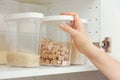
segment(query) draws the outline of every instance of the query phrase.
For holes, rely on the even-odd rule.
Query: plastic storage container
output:
[[[38,45],[39,39],[41,38],[40,31],[39,32],[41,25],[41,23],[43,18],[43,14],[39,13],[32,12],[26,12],[28,13],[23,13],[13,14],[8,16],[7,15],[5,19],[6,19],[7,26],[9,30],[7,35],[8,39],[8,48],[9,50],[7,58],[8,58],[8,65],[12,66],[29,67],[37,67],[39,66],[39,62]]]
[[[78,51],[78,50],[73,43],[72,49],[71,60],[71,64],[75,65],[79,65],[87,63],[86,62],[86,58],[84,54]],[[83,24],[85,28],[86,29],[87,29],[88,20],[86,19],[81,19],[81,21]],[[86,31],[87,31],[88,30],[86,30]]]
[[[0,65],[8,64],[7,63],[7,51],[6,38],[7,31],[4,23],[4,16],[1,16],[0,14]]]
[[[60,27],[59,27],[61,23],[66,23],[67,21],[67,23],[73,20],[73,16],[59,15],[55,16],[51,16],[45,17],[43,25],[44,24],[43,28],[42,26],[42,31],[41,31],[43,35],[42,38],[43,40],[40,41],[40,46],[39,50],[40,56],[40,64],[43,65],[59,66],[68,66],[70,65],[71,55],[72,46],[71,42],[71,38],[69,34],[60,29]],[[46,29],[46,34],[45,32]]]

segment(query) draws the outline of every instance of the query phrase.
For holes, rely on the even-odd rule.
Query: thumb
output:
[[[60,28],[66,32],[67,32],[72,35],[74,35],[76,32],[76,30],[75,30],[70,26],[64,23],[63,22],[60,26]]]

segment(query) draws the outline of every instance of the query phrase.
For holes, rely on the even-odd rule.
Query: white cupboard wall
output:
[[[119,56],[120,50],[120,35],[119,37],[120,31],[120,0],[101,0],[101,39],[105,39],[103,38],[107,36],[112,38],[112,51],[111,56],[112,56],[116,59],[120,61],[120,54]]]
[[[9,14],[23,12],[32,12],[32,11],[36,12],[40,12],[46,14],[44,15],[49,15],[60,14],[61,12],[68,11],[70,12],[73,11],[77,12],[79,14],[80,18],[84,18],[88,20],[88,23],[86,27],[88,34],[90,38],[93,42],[99,42],[103,40],[105,36],[106,37],[112,37],[112,51],[111,55],[115,58],[119,60],[120,60],[120,56],[118,55],[120,51],[119,50],[120,40],[119,36],[120,16],[120,4],[119,6],[120,1],[118,0],[57,0],[59,1],[54,0],[52,0],[56,2],[54,2],[46,4],[40,3],[40,5],[38,4],[32,4],[33,2],[35,3],[39,0],[31,1],[33,0],[28,0],[32,3],[28,3],[18,2],[19,0],[0,0],[0,30],[2,30],[4,25],[3,24],[2,19],[3,21],[3,16]],[[39,77],[35,77],[16,79],[7,79],[10,80],[54,80],[52,79],[59,80],[97,80],[107,80],[100,72],[96,71],[92,72],[87,72],[75,73],[58,75],[48,76]],[[88,61],[90,60],[86,60],[86,64],[89,65],[91,65],[92,64]],[[27,2],[27,0],[20,0],[22,1]],[[44,0],[43,2],[45,2]]]

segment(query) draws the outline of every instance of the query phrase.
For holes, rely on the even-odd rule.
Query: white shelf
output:
[[[72,65],[74,66],[64,67],[44,67],[42,66],[38,68],[23,68],[11,67],[1,66],[0,69],[0,79],[4,79],[17,78],[29,77],[40,76],[51,75],[58,74],[71,73],[78,72],[91,71],[98,70],[96,68],[92,66],[87,66],[83,65],[79,66],[81,65]]]

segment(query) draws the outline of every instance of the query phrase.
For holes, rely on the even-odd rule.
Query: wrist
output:
[[[90,54],[93,54],[95,50],[98,50],[98,48],[91,42],[87,44],[86,47],[83,52],[86,56]]]

